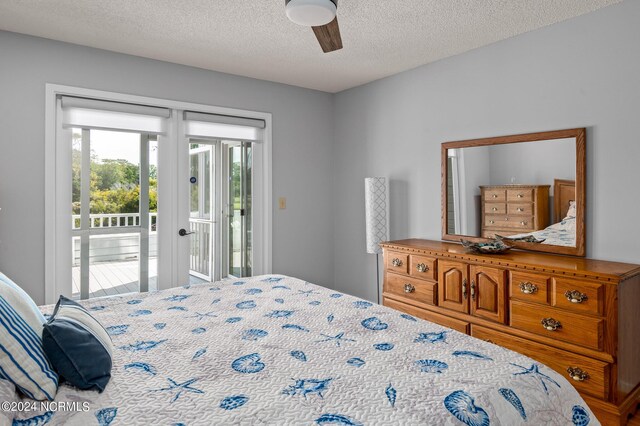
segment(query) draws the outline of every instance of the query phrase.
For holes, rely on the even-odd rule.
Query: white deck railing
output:
[[[117,214],[90,214],[90,228],[130,227],[140,226],[140,215],[137,213],[121,213]],[[157,212],[151,212],[149,214],[150,232],[156,232]],[[72,215],[72,229],[75,230],[80,229],[81,215]]]
[[[139,258],[139,236],[134,233],[127,233],[125,229],[122,233],[92,236],[89,252],[90,263],[135,260]],[[210,275],[212,253],[210,253],[211,241],[213,229],[211,223],[203,222],[190,218],[190,231],[194,233],[191,238],[190,257],[190,270],[204,276]],[[90,214],[90,228],[128,228],[140,226],[140,215],[136,213],[123,213],[119,214]],[[149,256],[154,259],[157,255],[157,212],[151,212],[149,216],[150,229],[149,242]],[[77,267],[80,263],[80,237],[76,236],[73,240],[73,266]],[[72,215],[72,230],[80,230],[80,215]]]

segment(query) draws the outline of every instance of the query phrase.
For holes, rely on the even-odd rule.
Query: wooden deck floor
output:
[[[91,265],[89,269],[90,276],[89,283],[90,298],[130,293],[139,291],[138,279],[139,269],[139,263],[136,259],[131,261],[109,262],[96,263]],[[149,291],[157,290],[157,258],[151,258],[149,264]],[[73,298],[80,298],[80,267],[72,267],[72,293]],[[192,284],[204,282],[204,280],[190,276],[190,281]]]
[[[134,292],[138,292],[139,288],[138,283],[139,263],[136,259],[131,261],[109,262],[96,263],[91,265],[89,269],[89,292],[91,298],[96,297],[109,296]],[[155,290],[157,287],[157,258],[151,258],[149,264],[149,290]],[[73,295],[74,298],[79,298],[80,292],[80,267],[72,267]]]

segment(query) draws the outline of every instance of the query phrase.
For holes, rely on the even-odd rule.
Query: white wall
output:
[[[576,142],[574,138],[542,141],[490,146],[490,185],[518,184],[529,185],[551,185],[550,194],[553,195],[553,187],[554,179],[576,180]]]
[[[326,286],[333,285],[333,247],[332,190],[331,184],[333,128],[332,98],[330,94],[136,57],[0,31],[0,208],[0,269],[19,284],[40,304],[44,299],[44,111],[45,82],[168,99],[269,112],[273,113],[273,272],[293,275]],[[275,200],[282,196],[287,197],[287,210],[278,210]]]
[[[465,196],[464,203],[465,218],[466,228],[463,224],[461,234],[466,235],[480,235],[481,231],[481,214],[479,214],[481,207],[481,196],[480,185],[486,185],[490,183],[491,165],[491,147],[488,146],[484,147],[477,147],[466,149],[461,149],[463,161],[464,187]]]
[[[629,0],[602,10],[340,93],[335,98],[334,233],[336,289],[371,299],[375,299],[375,258],[364,251],[363,179],[366,175],[390,177],[391,221],[391,239],[415,237],[439,239],[441,235],[440,206],[440,143],[448,141],[587,126],[587,253],[590,257],[640,263],[640,234],[638,184],[640,180],[640,144],[637,126],[640,107],[640,49],[640,1]]]

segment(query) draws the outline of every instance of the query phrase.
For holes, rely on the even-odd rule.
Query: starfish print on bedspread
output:
[[[218,316],[211,312],[204,313],[194,312],[196,313],[192,316],[189,317],[192,318],[196,318],[199,320],[205,319],[208,318],[215,318]]]
[[[183,301],[188,298],[192,296],[190,295],[173,295],[163,299],[161,300],[175,302],[179,302]]]
[[[347,342],[355,342],[356,340],[344,337],[345,333],[341,332],[334,336],[330,336],[322,333],[320,334],[325,338],[323,339],[315,341],[318,343],[323,342],[335,342],[337,347],[340,347],[342,343]]]
[[[539,371],[539,367],[537,364],[533,364],[528,368],[513,363],[509,363],[514,366],[522,369],[523,371],[511,374],[515,376],[522,375],[529,375],[540,380],[544,390],[548,395],[548,388],[545,380],[555,385],[559,388],[561,387],[557,382],[550,377],[544,374]]]
[[[181,383],[178,383],[171,378],[167,378],[170,384],[168,387],[157,389],[151,390],[151,392],[161,392],[176,393],[171,400],[171,403],[175,402],[183,393],[187,393],[204,394],[204,391],[190,386],[200,379],[193,378]]]

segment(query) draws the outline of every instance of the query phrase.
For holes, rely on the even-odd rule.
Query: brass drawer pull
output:
[[[498,198],[498,195],[497,194],[493,194],[492,197],[492,198],[496,199],[494,198]]]
[[[399,267],[402,266],[403,262],[398,258],[394,258],[392,261],[392,265],[395,267]]]
[[[588,299],[587,295],[577,290],[567,290],[564,295],[567,299],[568,300],[572,303],[581,303],[587,300]]]
[[[471,283],[471,297],[475,302],[476,296],[476,285],[474,280],[472,280]]]
[[[498,211],[498,208],[497,207],[493,207],[492,210],[493,211]]]
[[[467,282],[466,277],[464,280],[463,278],[462,288],[463,298],[466,299],[467,299]]]
[[[525,196],[522,194],[517,194],[517,198],[522,198]]]
[[[489,222],[490,224],[494,224],[496,222],[494,220],[490,220]]]
[[[546,330],[551,331],[555,331],[562,328],[560,321],[558,321],[552,318],[545,318],[541,320],[541,323]]]
[[[519,212],[523,212],[525,210],[522,208],[517,208],[518,213]]]
[[[421,273],[423,273],[429,271],[430,268],[425,264],[424,263],[420,263],[416,265],[416,270]]]
[[[524,226],[528,225],[527,224],[527,221],[521,221],[520,224]]]
[[[415,287],[411,284],[410,283],[406,283],[404,286],[404,292],[407,293],[411,293],[415,291]]]
[[[521,292],[525,294],[535,294],[538,290],[538,288],[536,284],[529,282],[522,282],[519,284],[520,290]]]
[[[577,367],[568,367],[567,370],[568,373],[571,378],[576,381],[582,382],[589,379],[590,377],[588,373]]]

